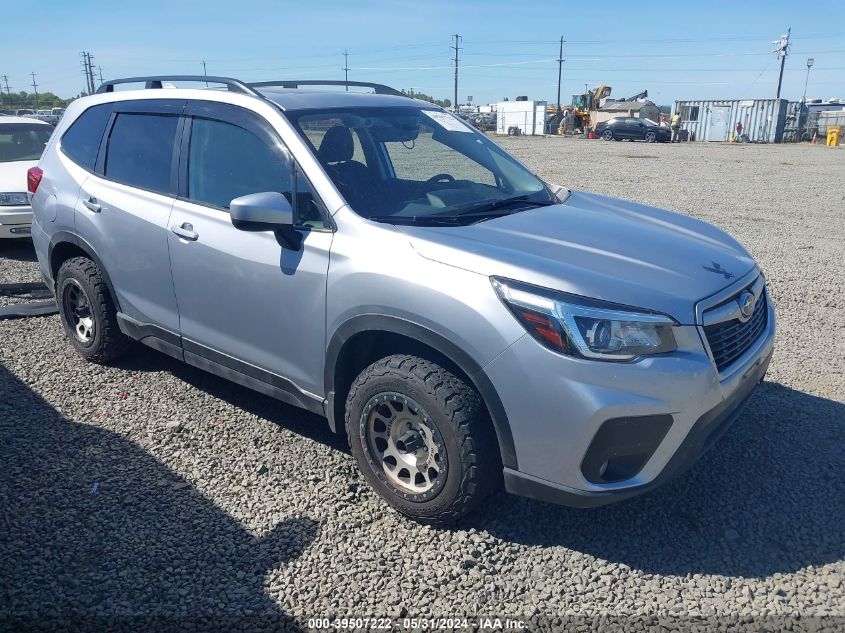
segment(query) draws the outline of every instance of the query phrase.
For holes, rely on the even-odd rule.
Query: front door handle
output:
[[[89,197],[83,200],[83,204],[86,208],[92,212],[97,213],[101,212],[101,206],[93,196],[89,196]]]
[[[171,231],[178,236],[183,239],[191,241],[195,241],[199,238],[198,233],[193,230],[193,225],[184,221],[180,226],[175,225],[171,226]]]

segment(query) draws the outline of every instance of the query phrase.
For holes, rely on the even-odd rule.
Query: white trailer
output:
[[[547,101],[504,101],[496,103],[497,121],[496,134],[512,135],[516,129],[520,135],[543,135],[545,131],[546,109]]]

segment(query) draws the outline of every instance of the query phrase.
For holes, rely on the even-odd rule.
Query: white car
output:
[[[53,129],[48,123],[33,118],[23,117],[4,117],[0,122],[0,238],[28,237],[31,232],[32,213],[27,194],[27,170],[36,165],[49,139]]]

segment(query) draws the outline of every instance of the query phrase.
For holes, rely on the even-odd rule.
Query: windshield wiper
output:
[[[525,194],[509,198],[489,200],[471,204],[455,208],[452,215],[455,217],[477,216],[484,217],[488,215],[494,216],[507,215],[506,213],[492,214],[491,212],[516,204],[524,203],[534,206],[550,206],[557,203],[550,200],[544,201],[530,201],[529,198],[535,194]]]
[[[461,226],[506,216],[515,212],[502,209],[515,204],[525,204],[531,206],[550,206],[558,203],[551,201],[529,201],[528,199],[532,194],[526,194],[510,198],[490,200],[455,208],[452,213],[440,215],[404,216],[378,215],[368,216],[369,220],[406,225],[438,225]]]
[[[366,218],[372,221],[383,222],[400,225],[419,225],[432,224],[459,225],[465,223],[455,216],[409,216],[387,215],[371,215]]]

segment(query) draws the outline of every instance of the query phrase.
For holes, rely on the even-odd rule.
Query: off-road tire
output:
[[[131,340],[118,328],[117,311],[101,270],[92,260],[84,257],[74,257],[63,262],[58,271],[56,282],[56,298],[62,323],[71,344],[82,357],[93,363],[103,364],[122,356],[131,346]],[[78,340],[75,335],[62,299],[65,286],[73,279],[81,286],[90,302],[90,311],[94,321],[94,332],[91,342],[86,344]]]
[[[345,425],[350,448],[364,477],[380,496],[401,513],[419,522],[439,526],[451,524],[476,508],[481,501],[500,485],[502,469],[494,431],[483,403],[476,391],[452,373],[430,361],[410,355],[394,355],[382,359],[367,367],[353,382],[346,401]],[[379,477],[368,457],[369,451],[362,419],[369,402],[381,393],[399,393],[412,399],[422,406],[436,426],[445,444],[448,466],[445,483],[437,495],[427,501],[413,501]]]

